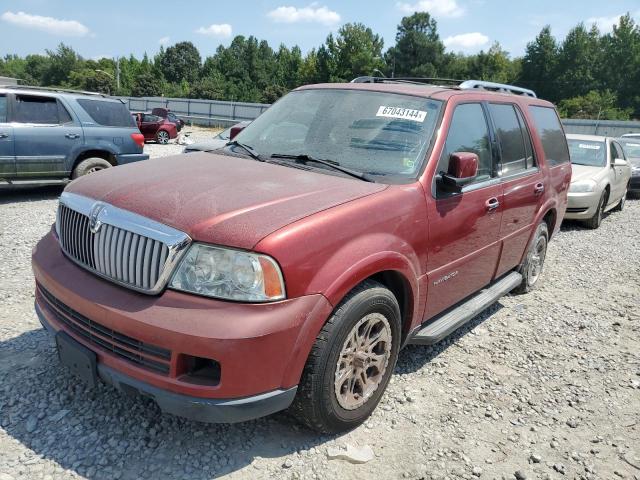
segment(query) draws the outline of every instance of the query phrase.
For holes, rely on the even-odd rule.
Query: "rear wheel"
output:
[[[75,168],[72,173],[72,179],[75,179],[84,175],[92,173],[108,168],[112,167],[111,163],[106,160],[102,158],[96,157],[92,157],[84,160],[79,163]]]
[[[366,281],[350,293],[336,309],[319,334],[305,366],[295,399],[290,410],[300,422],[317,431],[324,433],[336,433],[351,429],[365,421],[376,407],[387,386],[396,363],[400,345],[401,329],[400,311],[396,297],[378,282]]]
[[[169,133],[165,130],[161,130],[157,132],[156,137],[158,143],[162,144],[166,144],[170,141],[170,137]]]
[[[534,237],[524,262],[520,269],[523,279],[521,284],[514,289],[514,293],[526,293],[534,289],[539,282],[542,273],[545,260],[549,236],[547,223],[543,221],[537,226]]]
[[[605,190],[602,195],[599,202],[597,209],[593,216],[588,220],[584,222],[586,226],[591,229],[597,229],[601,224],[604,213],[604,210],[606,206],[608,195],[607,191]]]

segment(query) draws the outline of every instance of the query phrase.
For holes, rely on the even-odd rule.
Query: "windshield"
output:
[[[632,140],[631,139],[627,140],[623,139],[620,143],[622,144],[624,150],[627,157],[634,158],[640,158],[640,138]]]
[[[231,127],[229,127],[218,134],[216,137],[223,140],[228,140],[230,139]]]
[[[251,147],[261,156],[282,155],[301,155],[338,162],[340,166],[361,172],[382,175],[409,177],[416,176],[434,131],[441,105],[440,101],[403,95],[364,91],[329,89],[294,91],[276,103],[239,134],[235,140]]]
[[[571,163],[577,165],[581,165],[603,167],[606,165],[606,151],[604,142],[572,139],[568,139]]]

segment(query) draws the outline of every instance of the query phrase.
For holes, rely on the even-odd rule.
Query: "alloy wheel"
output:
[[[380,313],[371,313],[359,320],[350,332],[344,343],[336,366],[334,386],[336,397],[340,406],[346,410],[354,410],[364,405],[379,387],[385,375],[392,349],[392,332],[388,319]]]
[[[546,254],[546,239],[541,235],[536,241],[531,257],[529,261],[527,274],[529,285],[534,285],[541,275]]]

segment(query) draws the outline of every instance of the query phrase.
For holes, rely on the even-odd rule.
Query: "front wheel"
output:
[[[161,130],[156,133],[157,142],[161,144],[166,144],[170,141],[170,137],[169,133],[165,130]]]
[[[305,366],[295,399],[290,411],[301,422],[316,431],[329,434],[338,433],[356,427],[368,418],[379,402],[387,386],[396,363],[401,339],[401,317],[398,303],[392,292],[377,282],[366,281],[350,293],[336,309],[319,334]]]
[[[524,262],[519,270],[523,278],[522,283],[514,289],[514,293],[526,293],[534,289],[539,282],[546,257],[549,235],[547,223],[543,221],[537,227],[531,244]]]
[[[602,195],[599,201],[596,212],[594,214],[589,220],[585,221],[586,226],[591,229],[596,229],[600,227],[604,214],[604,210],[606,206],[607,202],[607,192],[605,191]]]

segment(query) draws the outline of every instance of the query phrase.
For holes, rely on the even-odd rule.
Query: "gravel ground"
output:
[[[0,197],[0,447],[0,480],[77,478],[104,479],[171,478],[207,479],[225,475],[232,479],[358,479],[363,478],[464,479],[594,479],[640,479],[640,200],[629,201],[624,212],[608,215],[600,229],[592,232],[574,224],[566,225],[550,246],[542,286],[528,295],[505,297],[448,340],[434,347],[411,346],[402,351],[396,373],[380,405],[366,425],[339,437],[319,436],[304,429],[282,414],[237,425],[206,425],[161,414],[152,401],[126,397],[106,385],[89,390],[58,365],[55,351],[33,312],[33,281],[30,266],[30,249],[52,224],[59,188],[8,194]],[[329,449],[370,446],[375,457],[364,465],[328,457]],[[153,146],[165,152],[173,146]]]

